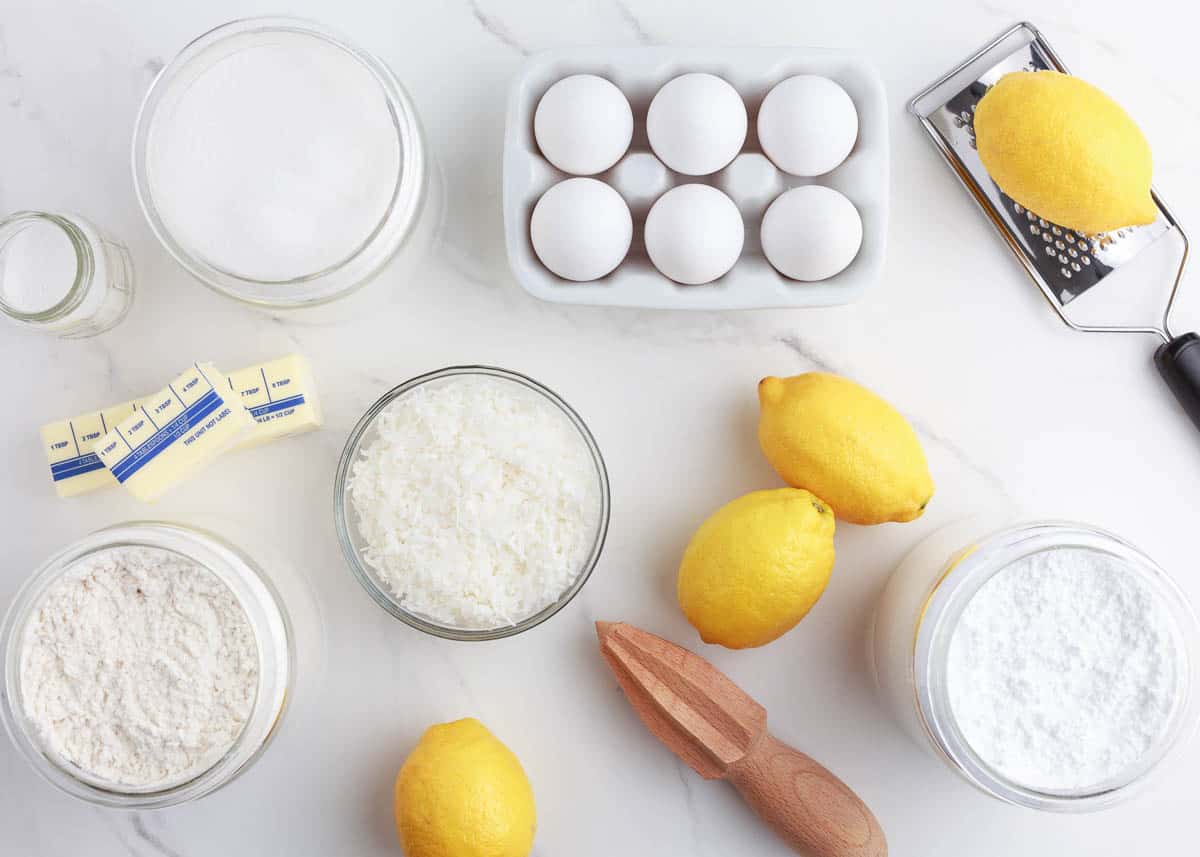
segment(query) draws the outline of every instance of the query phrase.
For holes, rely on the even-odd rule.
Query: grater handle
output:
[[[1200,337],[1195,333],[1187,333],[1175,337],[1158,348],[1155,354],[1155,363],[1161,375],[1195,425],[1200,429]]]

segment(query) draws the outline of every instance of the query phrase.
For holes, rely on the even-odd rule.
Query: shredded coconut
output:
[[[997,573],[971,598],[953,635],[949,652],[948,689],[954,716],[969,744],[982,759],[1012,781],[1040,790],[1075,791],[1103,785],[1126,773],[1155,747],[1172,718],[1183,678],[1174,621],[1158,595],[1121,560],[1101,552],[1080,548],[1060,548],[1029,555]]]
[[[368,566],[406,609],[442,624],[469,629],[491,629],[515,624],[554,603],[576,579],[593,546],[600,520],[601,496],[594,460],[579,430],[551,400],[519,383],[496,377],[461,375],[422,385],[391,403],[376,419],[376,435],[354,464],[348,486]]]
[[[82,558],[49,588],[32,614],[24,634],[20,670],[20,685],[24,711],[39,733],[43,746],[53,755],[79,767],[89,778],[128,787],[167,787],[195,777],[218,761],[241,734],[255,702],[259,668],[256,641],[245,613],[231,591],[215,575],[186,557],[164,549],[134,546],[109,548]]]

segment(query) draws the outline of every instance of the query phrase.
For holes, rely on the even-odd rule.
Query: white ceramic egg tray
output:
[[[815,48],[622,47],[598,46],[547,51],[527,58],[512,85],[509,101],[503,163],[503,203],[508,256],[515,277],[528,292],[541,299],[561,303],[702,310],[839,305],[854,301],[879,278],[885,255],[889,190],[889,158],[886,96],[880,75],[871,63],[851,53]],[[560,278],[540,264],[528,235],[531,212],[544,191],[570,176],[552,166],[540,153],[533,133],[533,117],[540,98],[558,80],[582,72],[605,77],[623,91],[633,107],[635,123],[632,143],[626,155],[611,169],[594,177],[610,183],[628,202],[634,219],[633,246],[618,269],[600,280],[578,283]],[[649,103],[662,84],[686,72],[709,72],[726,80],[740,93],[747,107],[749,130],[741,152],[726,169],[701,178],[671,172],[655,157],[648,144],[645,121]],[[774,84],[797,74],[816,74],[835,80],[850,96],[859,115],[859,137],[849,157],[831,173],[814,178],[801,178],[781,172],[762,153],[755,128],[759,105]],[[723,278],[706,285],[679,285],[658,272],[648,258],[642,238],[646,214],[655,200],[673,186],[694,182],[710,183],[733,198],[743,217],[747,234],[741,258]],[[759,240],[759,223],[767,205],[786,190],[805,184],[824,184],[841,192],[855,204],[863,221],[863,243],[853,262],[839,274],[820,282],[798,282],[780,275],[764,257]]]

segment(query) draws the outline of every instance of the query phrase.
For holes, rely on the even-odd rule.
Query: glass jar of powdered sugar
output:
[[[116,325],[126,315],[133,295],[133,266],[128,250],[80,215],[22,210],[0,221],[0,309],[8,318],[25,327],[67,338],[83,338],[100,333]]]
[[[149,225],[170,254],[202,283],[226,295],[267,308],[309,307],[356,292],[396,256],[414,265],[433,242],[441,222],[441,184],[411,98],[386,64],[333,31],[312,21],[286,17],[262,17],[234,21],[211,30],[188,44],[160,73],[145,96],[134,134],[133,163],[135,189]]]
[[[6,730],[19,751],[43,778],[67,793],[94,804],[125,809],[154,809],[198,799],[233,781],[259,758],[279,728],[293,686],[295,653],[290,622],[276,590],[251,559],[212,533],[163,522],[134,522],[95,532],[52,557],[24,584],[9,609],[0,634],[4,672],[0,708]]]
[[[1057,522],[1014,524],[983,516],[960,521],[934,533],[904,559],[885,586],[872,627],[870,646],[880,696],[908,733],[974,786],[1003,801],[1040,810],[1076,812],[1103,809],[1133,794],[1195,726],[1200,672],[1197,619],[1180,588],[1147,555],[1112,534],[1081,524]]]

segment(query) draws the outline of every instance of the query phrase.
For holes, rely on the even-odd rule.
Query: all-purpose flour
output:
[[[1182,660],[1171,615],[1154,590],[1120,560],[1105,553],[1081,548],[1061,548],[1031,555],[996,573],[971,599],[952,638],[948,666],[948,690],[954,715],[967,741],[983,760],[1013,781],[1038,790],[1078,790],[1099,785],[1125,773],[1152,749],[1170,722],[1182,683]]]
[[[128,787],[167,786],[185,781],[211,767],[237,739],[248,720],[255,701],[259,669],[256,640],[245,613],[231,591],[212,573],[177,553],[149,547],[109,548],[81,559],[48,589],[31,617],[24,636],[20,668],[20,687],[25,713],[37,729],[45,749],[97,779]]]

